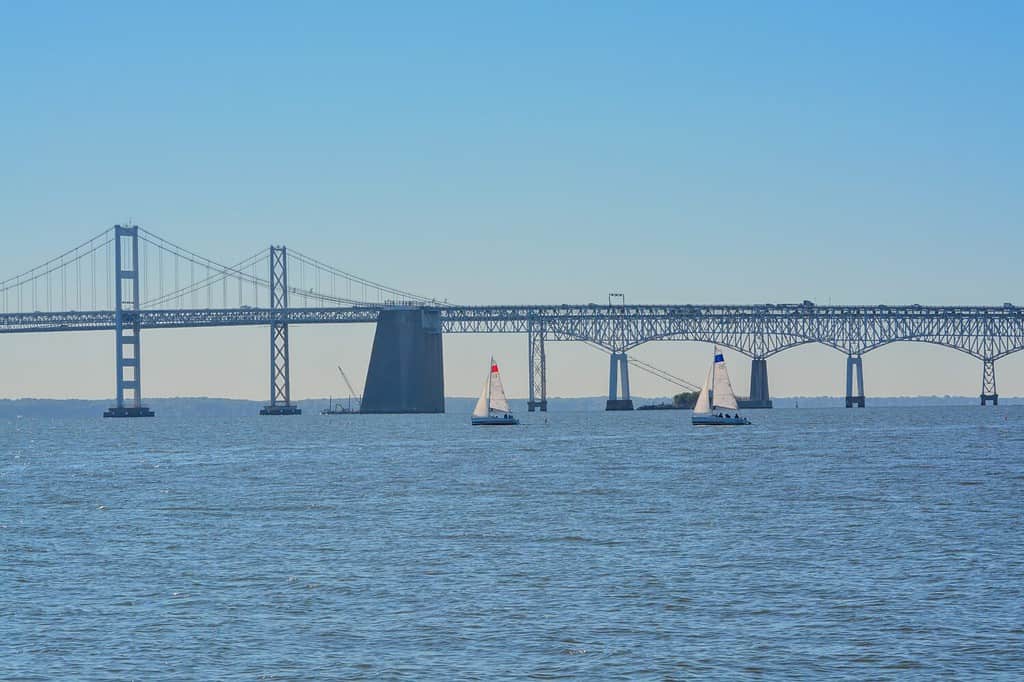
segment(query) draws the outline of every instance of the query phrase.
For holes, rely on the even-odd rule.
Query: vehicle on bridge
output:
[[[750,425],[749,420],[742,416],[739,412],[737,400],[732,388],[726,367],[723,355],[716,346],[713,361],[694,408],[691,418],[693,425]]]
[[[489,374],[486,380],[481,394],[472,413],[471,421],[472,425],[515,425],[520,422],[513,416],[506,396],[503,387],[498,366],[492,356]]]

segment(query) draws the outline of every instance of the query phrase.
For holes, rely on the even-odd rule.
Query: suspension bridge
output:
[[[294,324],[376,324],[376,331],[362,407],[367,412],[443,412],[442,335],[456,333],[525,333],[529,363],[529,410],[547,410],[547,342],[579,341],[595,346],[609,353],[608,409],[632,409],[629,384],[630,365],[689,388],[693,385],[629,356],[630,351],[650,341],[699,341],[733,349],[751,359],[749,407],[770,407],[767,359],[802,344],[820,343],[846,355],[846,407],[864,406],[863,356],[889,343],[914,341],[935,344],[963,352],[981,361],[981,404],[997,404],[995,361],[1024,348],[1024,310],[1008,303],[996,306],[819,306],[812,303],[741,305],[639,305],[609,298],[608,304],[461,306],[383,285],[282,246],[271,246],[233,264],[218,263],[135,225],[116,225],[37,267],[0,282],[0,333],[55,333],[94,330],[114,331],[115,403],[104,415],[114,417],[153,416],[142,400],[141,330],[263,325],[269,329],[269,401],[260,413],[270,415],[298,414],[291,398],[288,330]]]

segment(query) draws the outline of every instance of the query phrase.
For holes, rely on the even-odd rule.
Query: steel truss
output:
[[[538,409],[543,412],[547,412],[546,383],[546,369],[545,332],[543,326],[539,324],[530,324],[528,334],[529,374],[530,379],[529,390],[528,411],[532,412]]]
[[[650,306],[630,305],[609,311],[602,306],[453,306],[439,309],[444,333],[529,333],[531,324],[543,328],[546,341],[587,340],[614,352],[624,352],[650,341],[680,340],[716,343],[751,357],[765,358],[806,343],[822,343],[848,355],[861,355],[890,343],[905,341],[933,343],[963,352],[982,360],[997,360],[1024,348],[1024,308],[984,307],[808,307],[787,305],[771,306]],[[269,325],[275,322],[289,324],[373,323],[385,305],[331,308],[249,308],[138,311],[141,329]],[[55,332],[115,329],[116,311],[0,313],[0,333]]]
[[[116,405],[105,411],[103,416],[117,418],[148,417],[154,416],[153,411],[142,405],[141,380],[141,356],[139,304],[138,230],[137,226],[125,226],[117,225],[114,229],[115,306],[114,317],[115,339]],[[126,397],[131,401],[131,405],[125,406]]]
[[[650,341],[663,340],[703,341],[728,347],[745,355],[765,359],[790,348],[808,343],[822,343],[849,355],[861,355],[892,342],[915,341],[943,345],[982,359],[998,359],[1024,348],[1024,309],[1003,307],[846,306],[761,305],[755,306],[653,306],[649,305],[607,306],[593,304],[586,306],[499,306],[473,307],[455,306],[441,310],[446,333],[504,333],[525,332],[530,319],[544,324],[549,340],[587,340],[619,353]]]
[[[289,343],[288,287],[287,276],[287,252],[285,247],[271,247],[269,252],[270,262],[270,306],[272,317],[270,328],[270,404],[260,410],[260,415],[300,415],[302,411],[290,402]]]
[[[649,341],[676,340],[715,343],[761,361],[802,344],[822,343],[852,358],[894,342],[928,342],[960,351],[984,361],[982,400],[996,402],[994,361],[1024,349],[1024,309],[1011,306],[823,306],[784,304],[738,305],[585,305],[448,306],[439,308],[444,333],[527,333],[530,337],[532,401],[537,405],[546,400],[544,345],[546,341],[588,341],[620,354]],[[288,403],[287,325],[293,324],[375,323],[380,310],[401,306],[373,305],[345,307],[288,308],[286,271],[282,265],[275,272],[285,279],[276,281],[273,307],[217,309],[110,311],[0,314],[0,333],[55,332],[115,329],[118,321],[131,320],[143,329],[270,325],[276,373],[270,401]],[[272,265],[286,255],[283,248],[272,253]]]

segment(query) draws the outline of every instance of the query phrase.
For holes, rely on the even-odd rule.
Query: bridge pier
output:
[[[760,357],[755,357],[751,359],[750,392],[748,400],[740,402],[740,407],[748,409],[772,409],[772,402],[770,398],[766,358]]]
[[[114,228],[115,306],[116,398],[117,404],[104,412],[102,417],[113,418],[153,417],[155,412],[141,404],[141,377],[139,296],[138,241],[138,227],[116,225]],[[131,402],[130,406],[125,405],[126,392]],[[125,254],[125,239],[130,243]]]
[[[528,411],[533,412],[538,409],[542,412],[547,412],[546,385],[546,361],[544,331],[542,327],[535,328],[532,322],[528,330],[529,376],[529,390]]]
[[[606,405],[606,411],[629,411],[634,409],[630,394],[628,367],[628,355],[624,352],[613,352],[610,356],[609,389],[609,395]],[[617,380],[621,376],[621,399],[619,395]]]
[[[980,398],[982,407],[986,405],[990,402],[994,405],[998,405],[998,394],[996,388],[996,381],[994,365],[995,359],[983,359],[982,388]]]
[[[379,313],[365,386],[360,408],[360,413],[441,413],[445,412],[443,365],[443,341],[440,310],[412,307],[383,310]]]
[[[287,314],[288,302],[287,269],[287,252],[285,247],[270,246],[270,308],[274,313],[270,328],[270,403],[259,411],[259,415],[300,415],[302,410],[290,403],[289,342]]]
[[[850,408],[855,405],[861,408],[865,408],[865,402],[862,363],[862,357],[859,353],[858,355],[848,355],[847,361],[846,380],[846,393],[845,404],[846,408]],[[856,384],[857,390],[856,395],[853,391],[854,377],[854,371],[856,375]]]

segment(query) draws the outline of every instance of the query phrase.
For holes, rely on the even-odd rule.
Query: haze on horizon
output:
[[[947,4],[870,2],[826,7],[814,3],[685,5],[670,3],[577,6],[527,2],[506,9],[463,3],[358,7],[314,2],[283,8],[226,4],[7,4],[0,8],[0,76],[4,121],[0,134],[0,225],[8,241],[0,256],[0,279],[33,267],[111,225],[128,219],[212,259],[231,263],[271,243],[293,246],[326,262],[399,288],[462,303],[603,302],[610,291],[625,292],[628,302],[729,303],[817,301],[821,303],[1022,304],[1019,263],[1023,245],[1024,50],[1019,39],[1024,7],[1018,3]],[[263,328],[144,332],[143,395],[266,398],[267,331]],[[1,335],[0,397],[106,397],[113,395],[113,334]],[[864,357],[868,395],[978,394],[981,363],[960,353],[923,344],[897,344]],[[369,325],[292,328],[292,381],[296,398],[340,394],[339,363],[362,385],[374,330]],[[499,358],[510,396],[526,396],[525,336],[449,335],[445,338],[446,394],[476,395],[491,354]],[[768,361],[773,395],[841,394],[844,357],[827,348],[805,345]],[[607,389],[607,356],[580,344],[549,344],[549,393],[553,395],[600,395]],[[637,357],[698,382],[710,357],[707,345],[659,342],[639,347]],[[1014,355],[997,363],[999,393],[1024,395],[1024,359]],[[631,375],[634,395],[670,395],[675,388],[637,371]],[[746,391],[748,363],[736,353],[729,357],[738,392]]]

